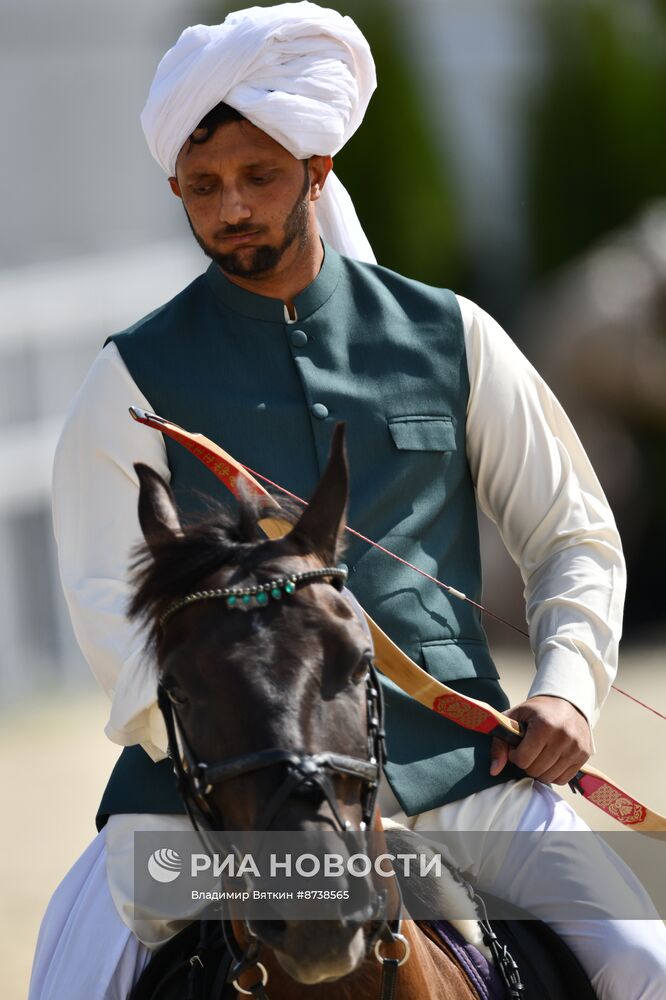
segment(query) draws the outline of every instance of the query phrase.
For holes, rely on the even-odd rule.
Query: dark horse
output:
[[[147,466],[137,466],[140,483],[139,518],[147,545],[137,565],[131,615],[147,625],[159,668],[158,690],[181,792],[193,823],[202,830],[382,831],[376,796],[384,752],[380,689],[373,669],[371,641],[358,611],[342,589],[345,574],[338,568],[348,489],[342,427],[336,429],[330,461],[310,503],[284,538],[269,541],[261,534],[259,501],[246,498],[235,521],[222,513],[193,526],[182,526],[168,485]],[[187,978],[179,981],[161,953],[169,953],[171,941],[147,968],[131,997],[154,998],[237,995],[237,991],[278,1000],[304,995],[313,1000],[373,999],[466,1000],[470,998],[592,996],[581,982],[565,991],[509,992],[490,964],[480,973],[456,958],[455,935],[441,935],[431,926],[402,921],[400,891],[392,878],[381,891],[369,875],[362,901],[333,919],[317,921],[282,919],[251,921],[232,917],[222,920],[226,942],[216,953],[219,964],[227,952],[234,963],[228,978],[237,985],[224,987],[224,977],[197,994],[194,982],[211,937],[210,925],[188,929],[182,966]]]

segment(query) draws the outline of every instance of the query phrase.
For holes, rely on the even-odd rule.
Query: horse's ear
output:
[[[334,429],[328,462],[325,470],[306,509],[292,530],[288,537],[305,541],[309,550],[314,550],[328,563],[336,561],[346,517],[348,494],[348,468],[344,438],[345,434],[344,423],[339,422]]]
[[[142,463],[135,463],[134,467],[139,480],[140,490],[138,509],[139,520],[145,540],[150,550],[155,554],[156,546],[168,536],[176,537],[182,535],[182,529],[171,489],[162,477],[150,467]]]

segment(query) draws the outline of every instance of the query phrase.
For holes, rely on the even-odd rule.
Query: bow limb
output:
[[[182,445],[204,464],[226,487],[236,498],[240,497],[239,482],[243,482],[244,486],[252,493],[263,497],[269,506],[274,506],[279,512],[279,505],[263,486],[258,483],[239,462],[217,444],[201,434],[189,432],[164,418],[131,405],[128,412],[135,421],[160,431]],[[280,538],[290,530],[292,525],[283,518],[264,517],[259,523],[269,538]]]
[[[524,734],[520,724],[484,702],[461,694],[434,678],[405,654],[367,613],[363,610],[374,644],[376,663],[380,670],[400,688],[423,705],[466,729],[500,737],[511,745],[517,745]],[[271,539],[281,538],[291,530],[293,524],[279,516],[279,504],[241,464],[217,444],[201,434],[189,432],[161,417],[132,406],[129,411],[134,420],[159,431],[177,441],[203,462],[236,497],[240,496],[239,484],[265,499],[268,506],[275,506],[276,516],[265,516],[258,522],[264,533]],[[651,810],[594,767],[586,763],[570,784],[572,789],[623,825],[644,832],[666,832],[666,818]]]
[[[376,662],[381,671],[402,689],[424,705],[463,727],[479,732],[500,736],[516,746],[522,736],[520,724],[484,702],[462,695],[435,679],[403,652],[368,614],[363,610],[373,640]],[[240,494],[239,485],[240,481],[253,493],[264,498],[267,504],[279,510],[279,504],[241,464],[218,445],[201,434],[191,433],[157,415],[132,407],[129,412],[135,420],[160,431],[180,443],[201,460],[237,498]],[[292,529],[292,523],[283,518],[270,516],[261,518],[258,524],[269,538],[276,539],[283,537]]]
[[[666,818],[642,803],[601,771],[589,764],[585,764],[570,783],[571,788],[611,817],[629,828],[646,833],[666,833]]]

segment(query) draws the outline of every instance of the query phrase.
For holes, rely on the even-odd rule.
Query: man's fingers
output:
[[[588,759],[588,755],[580,750],[575,744],[570,746],[562,746],[557,743],[546,743],[529,764],[525,765],[519,762],[518,748],[511,750],[509,756],[510,761],[523,769],[529,776],[545,783],[566,784],[578,771]]]
[[[541,731],[541,727],[530,720],[527,724],[525,735],[518,746],[511,749],[509,755],[510,761],[526,772],[532,767],[544,750],[546,734]],[[555,761],[551,760],[551,764]]]
[[[568,758],[562,756],[560,748],[556,745],[547,744],[543,746],[538,746],[535,755],[530,748],[531,760],[527,763],[523,763],[518,751],[522,746],[510,751],[509,759],[526,772],[530,776],[542,780],[548,780],[543,776],[548,773],[553,773],[559,775],[568,763]]]
[[[545,782],[558,785],[564,785],[570,782],[587,760],[586,756],[579,756],[572,761],[570,760],[560,762],[557,767],[552,769],[540,779]]]
[[[565,700],[552,696],[536,696],[508,710],[506,714],[524,725],[525,734],[519,745],[510,749],[498,739],[493,739],[491,775],[499,774],[509,760],[531,777],[547,783],[565,784],[573,777],[589,757],[591,750],[591,736],[587,720],[577,708]]]
[[[493,737],[491,741],[491,747],[490,756],[491,760],[490,767],[490,774],[494,776],[498,775],[504,768],[509,758],[509,747],[507,743],[497,737]]]

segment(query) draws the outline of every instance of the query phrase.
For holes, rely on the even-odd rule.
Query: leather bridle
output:
[[[329,806],[336,831],[345,834],[353,831],[351,823],[341,817],[331,778],[341,775],[357,778],[361,783],[362,818],[358,831],[365,836],[372,828],[381,772],[386,759],[383,696],[374,665],[370,664],[366,680],[366,699],[368,759],[331,752],[311,754],[279,748],[257,751],[208,764],[200,759],[188,738],[168,689],[159,681],[158,686],[158,704],[164,717],[178,790],[194,828],[204,843],[207,832],[225,830],[223,818],[211,798],[216,787],[232,779],[278,765],[285,767],[286,775],[263,808],[255,823],[256,831],[268,831],[276,819],[283,804],[295,793],[317,787]],[[354,912],[341,915],[342,924],[375,922],[371,933],[366,939],[368,952],[374,946],[377,959],[384,965],[380,997],[389,997],[394,986],[397,969],[409,956],[409,944],[401,933],[402,902],[398,882],[394,879],[399,899],[398,914],[389,920],[387,912],[388,894],[372,886],[369,902]],[[274,594],[278,584],[282,585],[282,596],[292,594],[297,586],[314,580],[327,579],[340,590],[346,578],[346,571],[338,567],[324,567],[260,584],[252,588],[229,588],[194,592],[170,604],[160,618],[162,629],[174,614],[200,600],[224,598],[228,608],[237,608],[238,602],[229,598],[241,598],[247,605],[260,607],[268,603],[257,595]],[[230,976],[239,991],[268,1000],[264,989],[267,979],[266,969],[257,960],[261,944],[245,920],[245,926],[250,939],[248,948],[243,950],[235,939],[230,918],[223,916],[222,925],[225,941],[234,961]],[[249,992],[238,985],[238,977],[253,965],[260,970],[262,978]],[[385,958],[379,951],[380,941],[404,943],[404,956],[399,960]],[[346,591],[355,614],[367,632],[367,626],[356,601]]]

